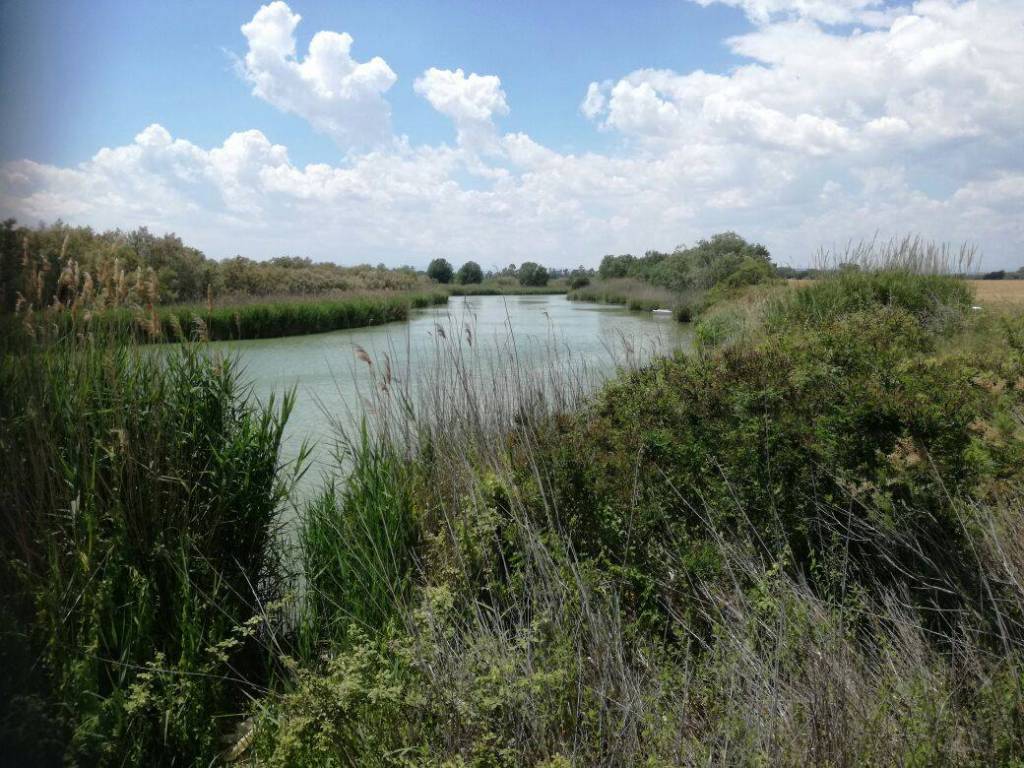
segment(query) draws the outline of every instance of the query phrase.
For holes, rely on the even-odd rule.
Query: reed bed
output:
[[[656,286],[634,278],[616,278],[605,280],[596,280],[588,285],[571,291],[568,295],[569,300],[588,301],[599,303],[623,305],[634,311],[651,311],[657,309],[670,309],[677,320],[681,322],[688,322],[693,318],[695,305],[692,293],[680,293]]]
[[[546,286],[523,286],[514,281],[499,281],[485,282],[481,284],[452,284],[445,287],[449,294],[455,296],[496,295],[555,295],[567,293],[569,289],[565,280],[557,280]]]
[[[179,341],[192,339],[213,341],[269,338],[310,334],[377,325],[407,320],[411,310],[447,303],[448,295],[442,291],[409,293],[392,292],[345,294],[322,298],[249,300],[221,305],[152,306],[147,309],[124,307],[90,313],[86,322],[103,334],[127,328],[141,341]],[[74,318],[68,314],[59,319],[68,326],[86,321],[85,317]]]
[[[271,648],[273,603],[282,597],[283,577],[274,544],[293,469],[279,463],[279,446],[293,396],[261,405],[251,401],[232,362],[188,344],[165,356],[152,356],[120,339],[97,338],[94,331],[48,340],[47,345],[5,354],[0,370],[0,386],[6,394],[0,407],[0,524],[3,528],[4,647],[22,648],[37,661],[10,674],[9,702],[38,712],[15,736],[2,727],[9,758],[36,765],[61,754],[77,764],[164,764],[207,760],[219,751],[225,723],[270,684],[277,662]]]

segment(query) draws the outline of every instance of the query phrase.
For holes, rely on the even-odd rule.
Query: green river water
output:
[[[385,368],[391,367],[392,389],[415,393],[427,385],[439,366],[451,366],[455,354],[477,383],[486,386],[511,367],[529,376],[568,377],[588,388],[613,375],[619,366],[636,364],[690,343],[690,327],[675,322],[671,317],[584,302],[570,302],[563,295],[452,297],[447,305],[417,311],[405,322],[321,334],[273,339],[215,343],[213,347],[238,357],[246,380],[260,399],[295,388],[297,400],[287,427],[283,457],[293,457],[303,440],[314,443],[309,470],[297,491],[302,497],[319,484],[322,472],[335,467],[334,450],[339,426],[351,429],[371,407]],[[361,349],[373,363],[371,367],[361,357]]]

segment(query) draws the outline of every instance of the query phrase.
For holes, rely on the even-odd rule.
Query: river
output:
[[[405,322],[313,335],[235,342],[217,342],[213,346],[239,358],[244,380],[252,385],[254,394],[261,399],[296,388],[296,403],[287,426],[283,456],[293,458],[303,440],[314,443],[310,469],[298,490],[302,497],[318,484],[321,473],[335,466],[334,449],[339,425],[348,429],[359,422],[390,370],[392,387],[414,392],[429,382],[439,366],[450,365],[454,354],[477,380],[498,376],[510,364],[527,375],[571,378],[589,388],[615,373],[618,367],[638,364],[691,342],[689,328],[668,317],[606,305],[569,301],[562,295],[452,297],[447,305],[417,311]]]

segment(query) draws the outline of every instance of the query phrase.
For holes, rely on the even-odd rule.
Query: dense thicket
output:
[[[777,273],[767,248],[761,245],[749,243],[734,232],[719,233],[689,248],[681,247],[671,253],[648,251],[642,258],[627,254],[619,256],[607,255],[602,260],[597,274],[602,280],[629,277],[643,280],[655,286],[679,292],[689,289],[707,289],[721,283],[734,287],[759,283]]]
[[[15,765],[60,764],[62,755],[72,765],[205,765],[221,748],[225,714],[241,711],[252,697],[265,690],[277,661],[269,646],[272,603],[283,595],[275,542],[289,475],[277,455],[291,401],[250,404],[233,363],[185,346],[162,357],[100,337],[70,333],[29,351],[5,347],[0,372],[0,523],[2,535],[0,660],[5,669],[0,686],[0,751]]]
[[[577,283],[569,295],[570,299],[622,304],[637,310],[667,309],[672,311],[678,321],[687,322],[693,320],[703,308],[744,287],[760,284],[778,276],[778,271],[764,246],[750,243],[734,233],[728,232],[718,234],[689,248],[681,246],[671,253],[648,251],[642,258],[627,254],[618,256],[610,255],[604,257],[593,282],[584,274],[577,272],[569,281]]]
[[[211,294],[216,297],[233,296],[305,295],[331,292],[411,290],[429,285],[412,267],[393,269],[363,265],[347,267],[325,262],[314,262],[307,258],[284,256],[260,262],[240,256],[219,261],[209,258],[171,233],[157,237],[144,227],[128,232],[118,230],[98,232],[89,227],[72,227],[62,223],[34,228],[23,227],[9,218],[0,228],[0,307],[8,311],[14,308],[26,269],[38,270],[39,284],[24,299],[36,307],[59,293],[60,276],[69,258],[73,258],[79,271],[98,283],[118,272],[130,283],[154,280],[156,287],[155,303],[183,303],[206,300]]]

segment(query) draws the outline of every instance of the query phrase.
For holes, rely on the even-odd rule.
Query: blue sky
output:
[[[296,254],[344,262],[425,263],[438,255],[492,265],[534,259],[551,265],[596,264],[603,254],[668,249],[728,229],[765,243],[781,263],[807,264],[819,248],[841,248],[850,241],[916,234],[941,242],[971,242],[980,248],[985,269],[1024,265],[1024,3],[1019,0],[676,0],[624,3],[286,2],[68,2],[9,0],[0,3],[0,214],[28,222],[62,220],[97,227],[174,231],[213,257]]]
[[[332,141],[310,131],[306,122],[251,98],[249,86],[237,75],[232,57],[244,53],[246,43],[238,28],[260,5],[252,2],[164,2],[9,0],[0,7],[1,100],[15,116],[0,135],[0,161],[26,157],[42,162],[66,164],[87,160],[99,147],[125,143],[152,121],[204,145],[219,143],[227,133],[256,126],[274,141],[286,145],[296,163],[332,161],[339,155]],[[685,2],[592,3],[575,0],[568,2],[410,2],[293,3],[304,19],[297,39],[302,50],[317,29],[345,30],[355,38],[355,57],[382,56],[400,78],[390,94],[394,128],[416,142],[437,143],[451,138],[451,125],[412,91],[412,81],[429,66],[501,74],[503,88],[515,105],[503,128],[526,132],[545,145],[567,152],[605,147],[612,141],[579,113],[578,104],[589,83],[643,67],[726,71],[740,61],[721,42],[751,27],[741,12],[731,8],[705,8]]]

